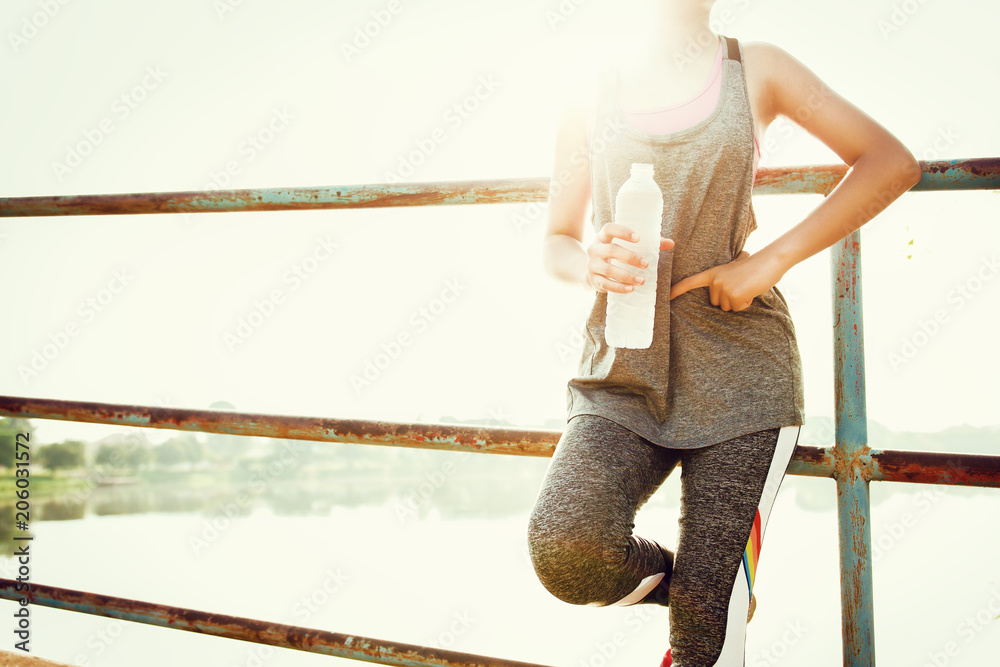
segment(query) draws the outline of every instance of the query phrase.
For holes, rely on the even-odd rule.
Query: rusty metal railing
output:
[[[31,583],[27,592],[17,592],[17,581],[0,578],[0,598],[15,599],[27,596],[32,604],[209,635],[330,656],[383,664],[416,667],[431,665],[474,667],[544,667],[536,664],[488,657],[454,651],[376,639],[226,615],[174,607]]]
[[[182,192],[84,195],[0,198],[0,217],[143,214],[176,214],[225,212],[376,208],[411,206],[487,204],[539,202],[547,200],[549,180],[545,178],[475,181],[357,185],[304,188],[271,188]],[[1000,189],[1000,157],[922,162],[923,176],[913,191]],[[845,164],[788,168],[761,168],[754,183],[754,194],[788,194],[829,193],[848,172]]]
[[[42,419],[232,435],[265,437],[335,443],[345,443],[536,457],[551,457],[561,434],[560,430],[467,425],[356,420],[198,409],[173,408],[4,396],[0,396],[0,415],[24,419]],[[956,453],[912,452],[897,450],[871,450],[861,460],[868,478],[877,481],[910,482],[1000,488],[1000,457]],[[821,447],[798,444],[787,473],[804,476],[836,478],[841,464],[836,447]]]
[[[832,478],[837,482],[844,666],[875,667],[869,482],[888,481],[1000,488],[1000,456],[870,449],[867,439],[859,231],[835,246],[832,257],[835,327],[836,443],[834,447],[797,446],[787,473]],[[107,404],[0,395],[0,415],[216,433],[530,456],[552,456],[560,431],[434,424],[414,424]],[[11,198],[0,198],[0,217],[299,210],[533,202],[547,199],[547,178],[486,181],[190,192]],[[0,579],[0,598],[15,599],[27,595],[31,603],[208,634],[392,665],[518,666],[528,664],[214,614],[31,584],[29,593],[16,591],[16,581]],[[914,190],[1000,190],[1000,158],[921,162],[923,177]],[[759,170],[754,194],[829,193],[847,172],[845,165]]]

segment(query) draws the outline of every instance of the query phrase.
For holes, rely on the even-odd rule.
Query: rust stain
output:
[[[538,430],[515,427],[499,427],[452,424],[419,424],[247,413],[229,411],[197,410],[128,405],[110,405],[97,403],[0,396],[0,413],[27,418],[57,419],[82,422],[118,424],[129,426],[320,441],[469,451],[528,456],[551,456],[562,432],[552,430]]]
[[[210,635],[334,656],[358,659],[374,658],[373,662],[388,664],[421,664],[454,667],[543,667],[538,665],[397,642],[392,642],[326,631],[163,605],[74,590],[64,589],[33,583],[27,592],[16,592],[17,581],[0,578],[0,598],[15,599],[25,596],[34,605],[51,607]]]
[[[456,424],[415,424],[203,410],[107,404],[0,396],[0,414],[13,417],[50,419],[226,434],[249,435],[327,442],[338,442],[540,457],[552,456],[562,431]],[[868,479],[991,487],[1000,487],[1000,457],[975,455],[902,451],[873,451],[866,445],[850,451],[840,447],[828,448],[798,445],[793,455],[792,474],[853,479],[856,473]],[[844,396],[844,380],[837,373],[836,384],[838,395]]]
[[[372,208],[383,207],[540,202],[547,200],[550,182],[547,177],[533,178],[415,183],[375,184],[310,188],[270,188],[250,190],[230,190],[0,198],[0,217],[182,213]],[[925,161],[920,164],[925,176],[914,190],[978,189],[1000,189],[1000,158],[977,158],[955,161]],[[845,164],[760,169],[754,191],[763,194],[830,193],[849,170]]]
[[[881,481],[897,481],[919,483],[1000,488],[1000,457],[996,456],[931,452],[914,452],[898,450],[877,451],[873,456],[875,471],[874,478]]]
[[[844,444],[839,443],[833,448],[834,464],[834,476],[848,483],[853,483],[859,479],[867,480],[871,479],[871,450],[867,444],[848,443]]]

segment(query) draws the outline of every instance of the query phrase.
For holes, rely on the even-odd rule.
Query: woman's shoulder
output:
[[[781,69],[798,62],[793,56],[784,49],[772,43],[760,41],[740,42],[744,63],[748,70],[752,68],[764,72]]]
[[[759,41],[740,42],[743,57],[744,67],[748,75],[752,75],[757,78],[774,80],[793,70],[805,67],[801,62],[784,49],[772,43]]]
[[[773,111],[780,98],[787,98],[789,86],[799,86],[804,81],[815,81],[815,77],[805,65],[784,49],[772,43],[757,41],[749,41],[741,44],[744,73],[751,93],[759,105]],[[769,113],[762,108],[761,112]]]

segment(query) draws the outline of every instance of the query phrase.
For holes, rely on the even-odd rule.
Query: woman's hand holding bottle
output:
[[[615,292],[626,293],[632,291],[634,285],[641,284],[642,280],[636,273],[611,263],[612,258],[641,269],[647,265],[640,255],[613,241],[615,237],[634,244],[639,240],[638,235],[627,227],[616,223],[607,223],[599,231],[594,241],[587,249],[588,258],[587,269],[588,281],[592,288],[599,292]],[[660,237],[660,251],[669,250],[675,246],[672,239]]]

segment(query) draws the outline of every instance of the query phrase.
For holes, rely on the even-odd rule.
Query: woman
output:
[[[649,603],[670,607],[670,644],[663,665],[742,667],[756,560],[770,507],[790,459],[804,416],[800,358],[787,304],[775,285],[791,267],[852,233],[920,179],[920,167],[908,150],[878,123],[825,86],[811,71],[778,47],[762,43],[741,44],[712,32],[708,19],[714,0],[660,0],[653,38],[594,78],[595,84],[566,107],[559,124],[543,259],[548,273],[596,291],[578,376],[568,383],[568,420],[529,521],[529,551],[541,583],[565,602],[598,606]],[[845,178],[807,217],[753,256],[742,249],[756,223],[750,198],[764,132],[779,115],[789,117],[832,149],[851,168]],[[633,231],[613,221],[614,200],[633,163],[651,163],[664,199],[657,277],[656,321],[652,346],[645,350],[609,348],[603,335],[608,292],[630,292],[642,278],[611,259],[642,269],[641,258],[612,239],[637,240]],[[636,512],[679,463],[681,467],[681,509],[677,552],[632,533]],[[590,203],[597,235],[588,248],[583,245],[585,214]]]

